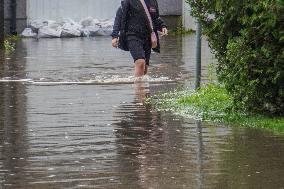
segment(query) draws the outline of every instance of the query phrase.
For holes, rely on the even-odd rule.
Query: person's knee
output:
[[[139,59],[135,61],[136,66],[143,68],[145,67],[146,63],[144,59]]]

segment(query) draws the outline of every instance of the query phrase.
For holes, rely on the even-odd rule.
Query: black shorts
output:
[[[143,39],[136,37],[129,37],[128,40],[128,45],[130,53],[134,60],[134,62],[139,59],[144,59],[146,63],[146,65],[149,65],[150,57],[151,53],[151,49],[150,38],[149,40],[145,39]]]

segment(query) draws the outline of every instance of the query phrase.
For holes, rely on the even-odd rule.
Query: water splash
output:
[[[124,84],[132,84],[136,82],[160,83],[170,82],[174,82],[174,80],[172,80],[167,77],[161,77],[153,78],[155,77],[146,76],[139,78],[137,78],[133,76],[124,77],[119,75],[115,75],[111,76],[96,76],[93,78],[88,78],[80,80],[65,80],[67,81],[61,80],[56,80],[44,78],[35,79],[27,78],[23,79],[17,78],[13,78],[7,77],[0,79],[0,83],[9,83],[14,82],[26,84],[31,85],[61,85],[103,85]]]

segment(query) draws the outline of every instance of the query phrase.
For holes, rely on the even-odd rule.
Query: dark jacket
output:
[[[124,2],[123,0],[121,3],[121,5],[118,9],[116,13],[116,16],[114,22],[113,31],[111,36],[113,37],[111,38],[118,38],[119,36],[119,34],[121,26],[122,11],[122,7]]]
[[[149,22],[146,14],[140,0],[123,0],[121,7],[117,11],[113,30],[112,37],[114,38],[118,37],[120,32],[120,36],[124,36],[124,44],[127,38],[136,37],[143,39],[149,39],[152,30],[151,30]],[[158,4],[156,0],[150,0],[150,6],[149,11],[151,15],[153,23],[154,30],[158,36],[157,31],[161,31],[163,27],[167,27],[163,20],[159,16],[159,11]],[[159,53],[160,50],[160,46],[158,42],[158,47],[154,50]],[[122,50],[127,50],[126,48]]]

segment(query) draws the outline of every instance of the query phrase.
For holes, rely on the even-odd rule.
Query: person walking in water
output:
[[[112,46],[116,48],[118,47],[123,50],[129,51],[134,60],[135,66],[135,77],[141,77],[147,73],[152,49],[156,52],[160,53],[160,47],[158,35],[158,30],[162,35],[168,35],[167,27],[164,21],[160,18],[159,14],[159,10],[157,0],[122,0],[121,5],[117,11],[112,35]],[[153,39],[156,35],[156,41]]]

